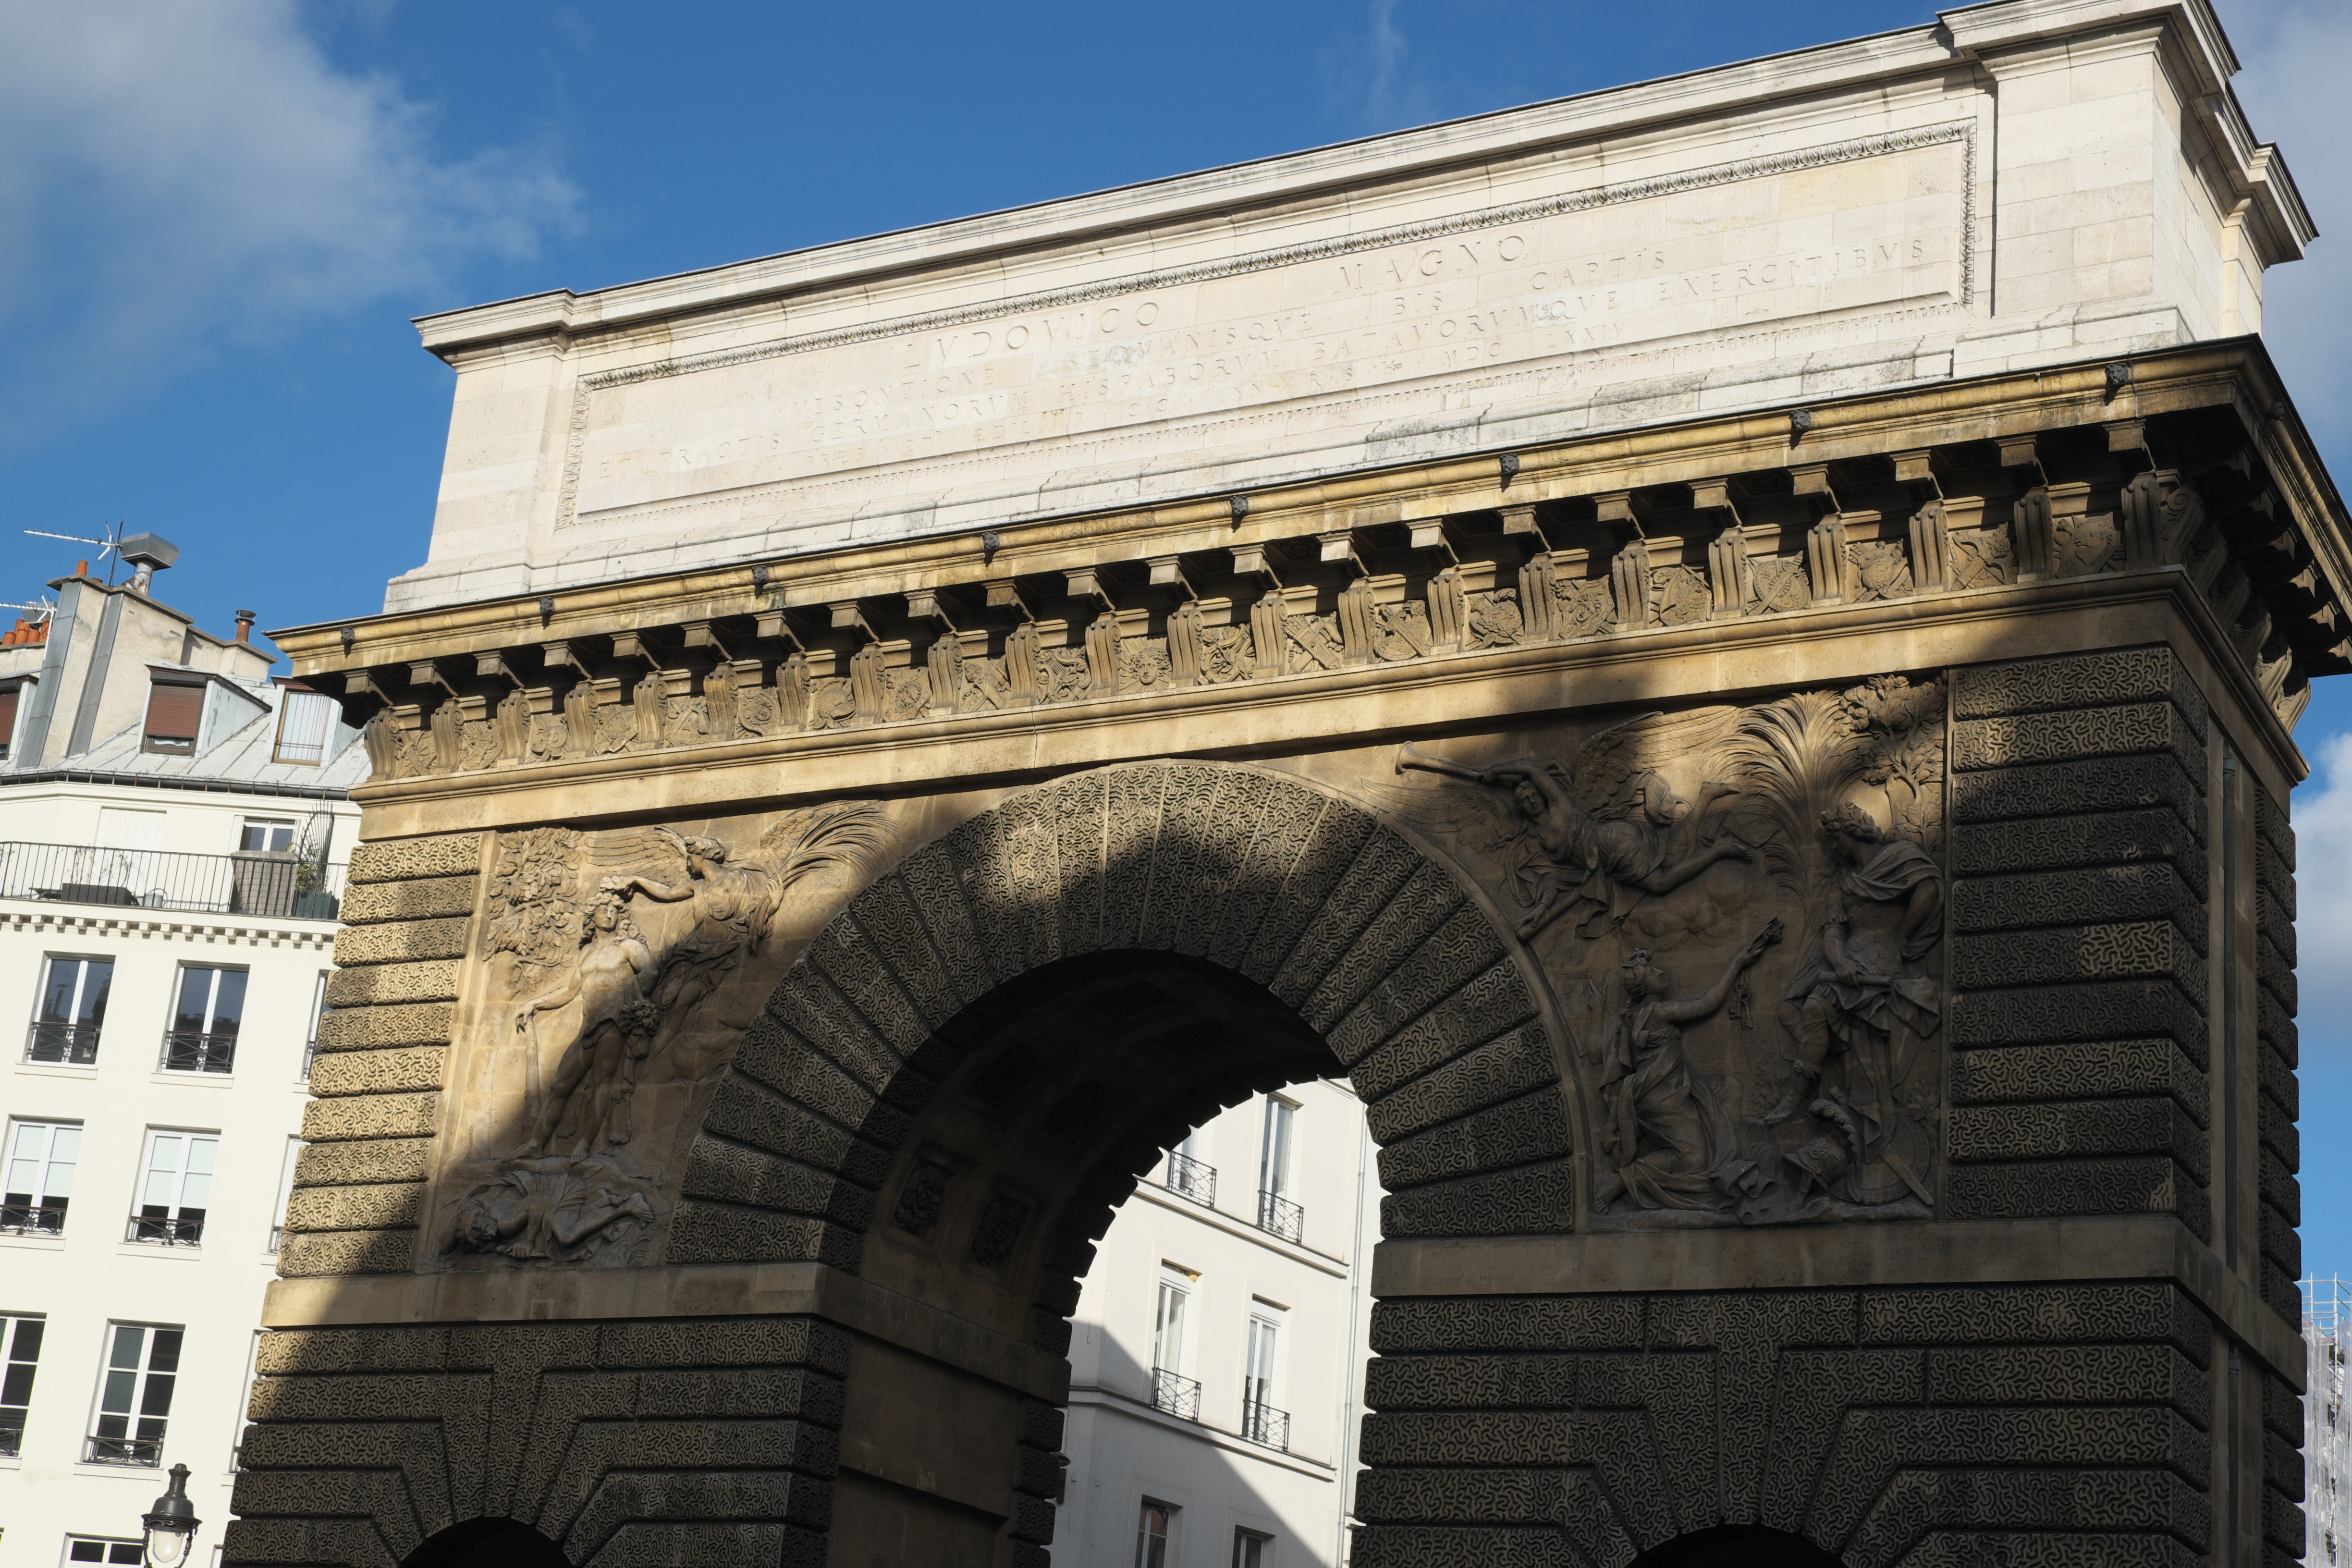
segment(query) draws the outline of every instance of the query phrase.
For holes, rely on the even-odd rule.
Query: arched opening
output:
[[[478,1518],[449,1527],[423,1542],[403,1561],[402,1568],[572,1568],[570,1561],[559,1547],[529,1525],[503,1518]]]
[[[941,1029],[965,1054],[919,1109],[878,1195],[859,1265],[868,1282],[1026,1342],[1054,1359],[1065,1355],[1082,1280],[1118,1207],[1186,1131],[1248,1097],[1345,1071],[1323,1038],[1262,985],[1208,961],[1161,952],[1118,950],[1051,963],[994,990]],[[976,1489],[1006,1467],[1058,1465],[1057,1445],[1028,1441],[1017,1401],[904,1349],[861,1337],[852,1353],[843,1470],[835,1484],[831,1552],[951,1563],[992,1563],[1007,1521],[954,1503],[959,1474]],[[999,1433],[1022,1436],[1010,1455],[980,1438],[985,1428],[908,1420],[917,1411],[1001,1405]]]
[[[1842,1568],[1842,1560],[1798,1535],[1757,1525],[1724,1524],[1687,1533],[1659,1544],[1635,1558],[1630,1568]]]
[[[805,1261],[828,1267],[807,1353],[839,1413],[837,1458],[800,1531],[823,1532],[829,1562],[1044,1568],[1055,1532],[1072,1311],[1114,1209],[1187,1130],[1252,1093],[1344,1074],[1360,1098],[1385,1165],[1384,1237],[1527,1235],[1572,1225],[1569,1113],[1555,1051],[1496,910],[1451,869],[1353,805],[1295,780],[1251,768],[1184,763],[1106,768],[1018,795],[909,854],[860,891],[778,980],[698,1124],[666,1257],[671,1265]]]

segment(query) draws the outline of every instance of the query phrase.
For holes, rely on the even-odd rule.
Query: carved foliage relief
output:
[[[1803,691],[1755,706],[1635,716],[1568,734],[1521,737],[1521,756],[1456,745],[1445,756],[1408,745],[1396,753],[1397,782],[1368,785],[1393,818],[1448,848],[1486,885],[1550,984],[1566,1026],[1592,1151],[1591,1221],[1597,1229],[1932,1215],[1945,1060],[1944,848],[1945,686],[1939,679],[1886,676],[1839,689]]]

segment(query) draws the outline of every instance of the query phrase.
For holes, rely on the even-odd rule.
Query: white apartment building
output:
[[[82,571],[55,582],[56,615],[0,637],[0,1568],[138,1561],[142,1520],[177,1462],[190,1467],[201,1561],[214,1561],[226,1525],[262,1293],[273,1274],[341,882],[358,817],[347,791],[366,773],[363,751],[330,699],[269,680],[270,656],[248,645],[246,612],[232,640],[211,637],[150,596],[152,574],[176,553],[149,534],[124,542],[136,576],[113,586]]]
[[[2301,1282],[2304,1308],[2303,1333],[2307,1352],[2307,1380],[2304,1401],[2305,1441],[2303,1447],[2306,1544],[2304,1559],[2306,1568],[2334,1568],[2352,1562],[2352,1408],[2347,1408],[2347,1353],[2352,1353],[2352,1285],[2338,1278],[2307,1278]]]
[[[1085,1279],[1071,1343],[1072,1391],[1064,1447],[1069,1460],[1053,1549],[1055,1560],[1097,1568],[1334,1568],[1345,1560],[1370,1315],[1369,1273],[1381,1197],[1362,1107],[1343,1082],[1316,1081],[1247,1100],[1192,1131],[1122,1205]]]

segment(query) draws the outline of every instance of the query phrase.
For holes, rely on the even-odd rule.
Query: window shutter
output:
[[[205,692],[204,685],[180,685],[152,682],[145,731],[149,743],[172,742],[171,750],[191,749],[198,731]]]
[[[8,755],[13,737],[21,685],[11,684],[0,689],[0,759]]]

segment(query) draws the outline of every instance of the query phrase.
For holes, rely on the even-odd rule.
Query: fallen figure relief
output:
[[[736,1028],[709,1014],[714,1001],[764,947],[792,889],[820,871],[862,872],[885,847],[888,821],[877,805],[849,803],[791,811],[765,827],[755,848],[740,855],[720,838],[653,827],[594,833],[547,828],[509,837],[493,875],[490,946],[504,971],[506,1037],[521,1055],[526,1129],[503,1155],[464,1163],[456,1174],[474,1178],[449,1211],[444,1253],[537,1263],[586,1263],[611,1248],[622,1263],[646,1263],[645,1239],[667,1214],[662,1189],[686,1102],[721,1068]]]

